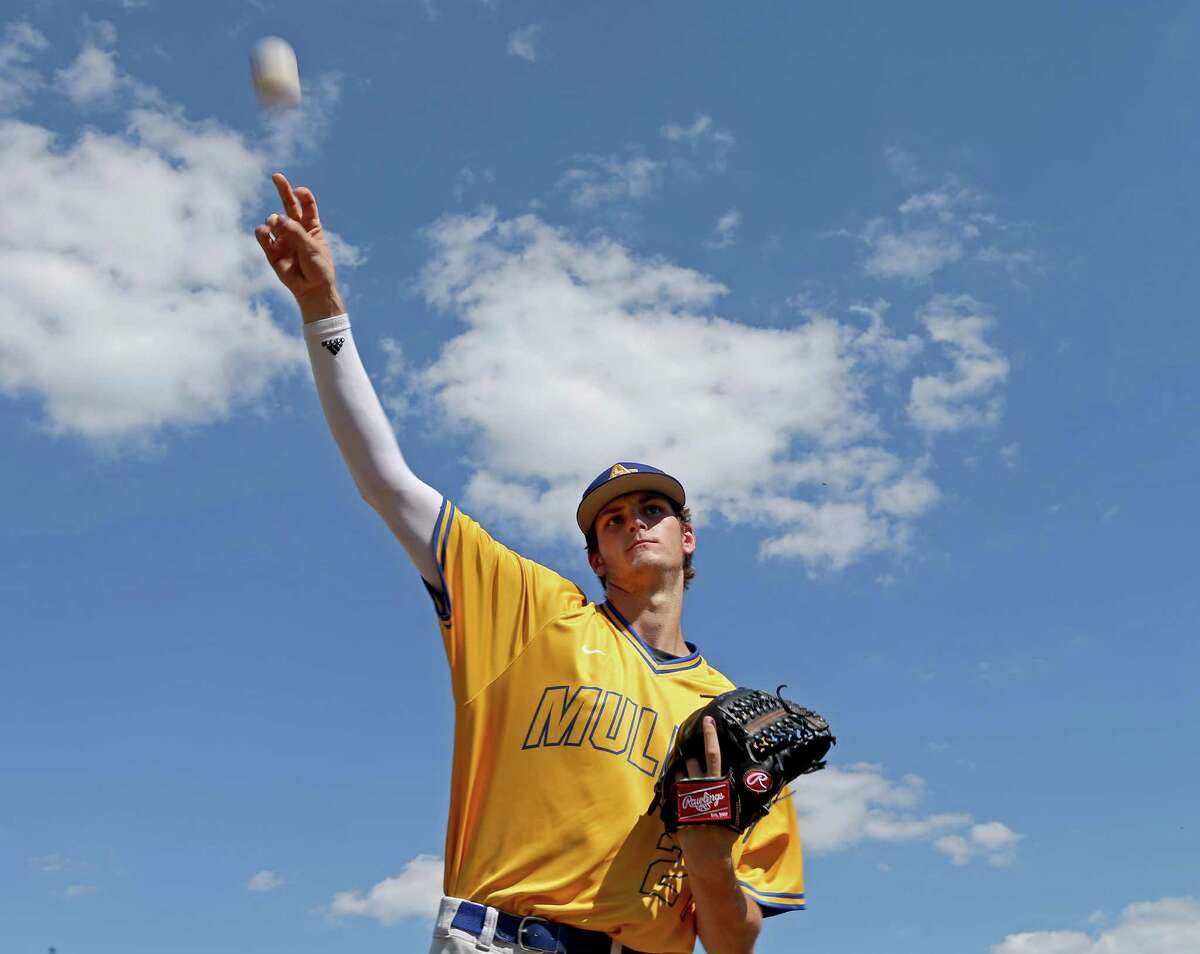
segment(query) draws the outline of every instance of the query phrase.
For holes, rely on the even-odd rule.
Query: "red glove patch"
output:
[[[732,819],[732,786],[729,778],[724,779],[682,780],[676,783],[676,798],[677,816],[679,824],[692,823],[704,823],[728,821]]]

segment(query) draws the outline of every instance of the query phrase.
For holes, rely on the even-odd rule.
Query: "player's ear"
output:
[[[598,551],[588,553],[588,561],[594,573],[598,576],[606,576],[607,574],[605,562]]]
[[[683,550],[684,555],[689,555],[693,554],[696,548],[696,537],[693,525],[689,523],[683,523],[681,526]]]

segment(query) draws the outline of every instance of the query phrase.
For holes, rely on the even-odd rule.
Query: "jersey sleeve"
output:
[[[465,704],[503,672],[544,625],[569,610],[586,604],[586,598],[577,586],[546,567],[525,558],[493,539],[481,526],[444,499],[432,540],[442,586],[440,593],[430,586],[450,667],[456,703]]]
[[[761,907],[766,917],[804,908],[805,902],[802,854],[797,819],[790,788],[785,788],[783,795],[753,829],[741,853],[736,868],[738,883]]]

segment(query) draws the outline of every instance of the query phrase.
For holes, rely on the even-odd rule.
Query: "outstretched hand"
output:
[[[336,289],[336,273],[331,252],[320,222],[315,198],[311,190],[304,187],[293,188],[281,172],[272,176],[284,209],[284,214],[271,213],[263,224],[255,228],[255,236],[277,277],[294,294],[306,323],[345,311]]]
[[[692,824],[680,826],[675,836],[681,847],[689,869],[695,875],[710,866],[732,867],[732,847],[738,836],[737,832],[725,826],[714,824]],[[721,752],[718,734],[715,722],[711,716],[705,716],[702,722],[706,769],[702,772],[697,758],[686,759],[686,772],[678,773],[677,778],[692,777],[720,778],[722,774]]]

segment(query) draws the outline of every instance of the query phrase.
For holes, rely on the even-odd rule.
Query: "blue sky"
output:
[[[1200,949],[1196,772],[1198,423],[1197,48],[1200,12],[1188,5],[909,4],[593,6],[434,0],[391,5],[44,3],[8,6],[0,26],[0,268],[7,332],[0,340],[0,563],[5,657],[0,676],[0,938],[5,952],[422,951],[442,853],[452,716],[445,666],[428,601],[397,542],[356,493],[322,421],[292,304],[262,261],[251,228],[277,206],[267,175],[278,167],[315,191],[336,248],[359,348],[416,471],[511,543],[591,587],[571,517],[581,486],[612,459],[648,459],[682,477],[699,517],[698,577],[686,600],[685,635],[740,685],[789,684],[794,695],[828,716],[841,740],[828,770],[800,786],[810,909],[769,923],[758,948],[766,954],[1183,954]],[[301,111],[263,114],[249,90],[248,50],[269,33],[295,45],[306,90]]]

